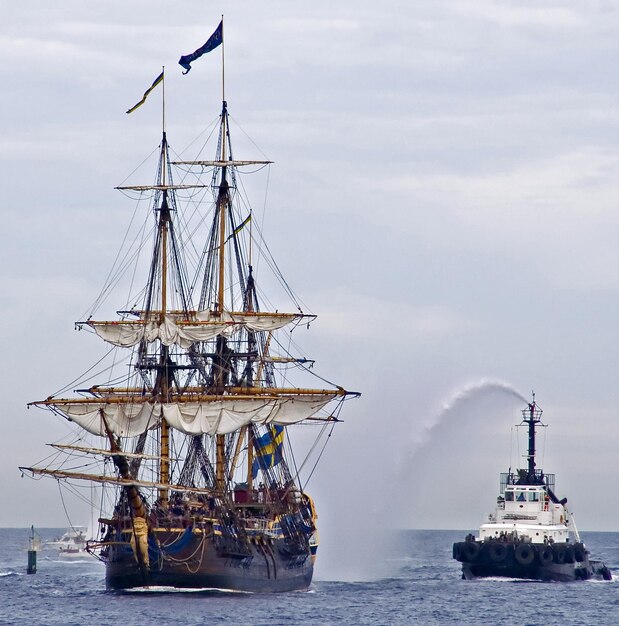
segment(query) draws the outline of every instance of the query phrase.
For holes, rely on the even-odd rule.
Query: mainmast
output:
[[[227,104],[224,99],[222,103],[221,126],[221,144],[220,161],[225,164],[221,167],[221,176],[218,195],[219,227],[218,274],[218,287],[217,310],[218,315],[222,316],[224,311],[225,279],[225,248],[226,216],[229,198],[227,176],[226,156],[227,126]],[[214,380],[216,393],[222,392],[226,382],[226,359],[227,347],[225,338],[221,336],[217,338],[216,348],[218,367],[216,368]],[[216,480],[218,488],[223,491],[225,486],[226,465],[225,460],[225,435],[217,435],[216,442]]]
[[[160,209],[159,225],[161,237],[161,307],[160,323],[164,324],[167,307],[167,243],[170,215],[168,203],[168,191],[164,188],[167,184],[167,144],[166,133],[164,127],[162,142],[162,177],[161,182],[164,187],[162,195],[162,203]],[[160,432],[160,483],[169,484],[169,426],[166,420],[162,416]],[[169,352],[168,347],[161,344],[160,360],[155,391],[159,393],[162,402],[166,402],[169,390],[168,369]],[[158,493],[161,501],[168,501],[168,489],[160,489]]]

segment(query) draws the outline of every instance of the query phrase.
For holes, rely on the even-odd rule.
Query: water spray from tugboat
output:
[[[411,439],[398,464],[398,483],[408,486],[406,500],[402,506],[403,525],[418,528],[473,528],[478,519],[478,498],[495,492],[495,475],[489,472],[488,468],[502,467],[510,457],[509,431],[511,427],[520,420],[520,410],[530,402],[520,391],[510,384],[500,379],[485,377],[465,384],[446,396],[434,411],[426,411],[423,428],[417,427],[411,434]],[[440,512],[435,505],[437,494],[442,494]],[[492,497],[488,496],[490,506]]]
[[[508,383],[498,379],[488,379],[484,378],[477,382],[468,384],[456,392],[452,394],[444,404],[438,419],[438,422],[445,413],[453,409],[455,405],[485,391],[492,391],[499,390],[515,397],[527,404],[529,401],[523,394]]]
[[[499,379],[483,378],[481,380],[467,384],[451,394],[443,403],[441,409],[436,416],[425,429],[418,440],[416,448],[423,445],[428,439],[432,430],[442,422],[447,414],[460,404],[479,396],[497,391],[513,397],[526,404],[530,401],[520,392],[508,383]]]

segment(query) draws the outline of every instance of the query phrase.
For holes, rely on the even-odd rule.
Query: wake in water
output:
[[[220,588],[212,588],[208,587],[202,588],[180,588],[165,586],[154,586],[138,587],[114,591],[117,595],[149,594],[155,595],[166,594],[193,594],[219,596],[234,595],[253,595],[253,593],[245,591]]]

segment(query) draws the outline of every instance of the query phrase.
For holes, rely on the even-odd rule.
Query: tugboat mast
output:
[[[535,454],[536,448],[535,444],[536,426],[541,423],[542,410],[536,405],[535,396],[535,392],[532,392],[533,399],[523,411],[523,422],[528,425],[528,452],[527,456],[528,462],[528,479],[532,484],[537,482],[536,471]]]

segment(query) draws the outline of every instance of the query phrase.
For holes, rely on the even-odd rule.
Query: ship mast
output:
[[[527,459],[528,463],[527,472],[529,481],[536,481],[536,465],[535,461],[536,445],[535,439],[536,435],[536,426],[541,423],[542,410],[536,404],[534,391],[533,398],[532,402],[528,404],[527,408],[522,411],[523,415],[523,422],[527,424],[528,428],[528,450]]]
[[[226,159],[227,124],[227,104],[225,98],[225,64],[223,28],[223,14],[222,17],[222,100],[221,129],[221,144],[220,161],[225,164],[221,167],[221,177],[218,196],[219,224],[218,285],[217,312],[219,316],[223,316],[224,307],[225,273],[225,235],[226,211],[228,203],[228,191]],[[226,470],[225,457],[225,435],[216,435],[216,483],[219,490],[224,491]],[[219,366],[215,372],[215,383],[216,393],[221,393],[225,385],[226,374],[224,369],[226,366],[224,354],[227,350],[225,339],[221,336],[217,338],[216,347],[217,359]]]
[[[167,247],[168,227],[170,216],[166,186],[168,161],[165,121],[165,78],[162,87],[162,139],[161,162],[161,184],[164,188],[162,195],[162,203],[160,209],[159,225],[161,241],[161,308],[160,323],[164,324],[167,307]],[[168,423],[162,415],[160,431],[160,483],[165,485],[169,484],[169,470],[170,462],[169,445],[170,433]],[[159,393],[162,401],[166,403],[169,390],[168,371],[168,348],[162,344],[159,367],[156,380],[155,391]],[[169,493],[168,489],[163,488],[158,490],[158,495],[161,502],[167,502]]]

